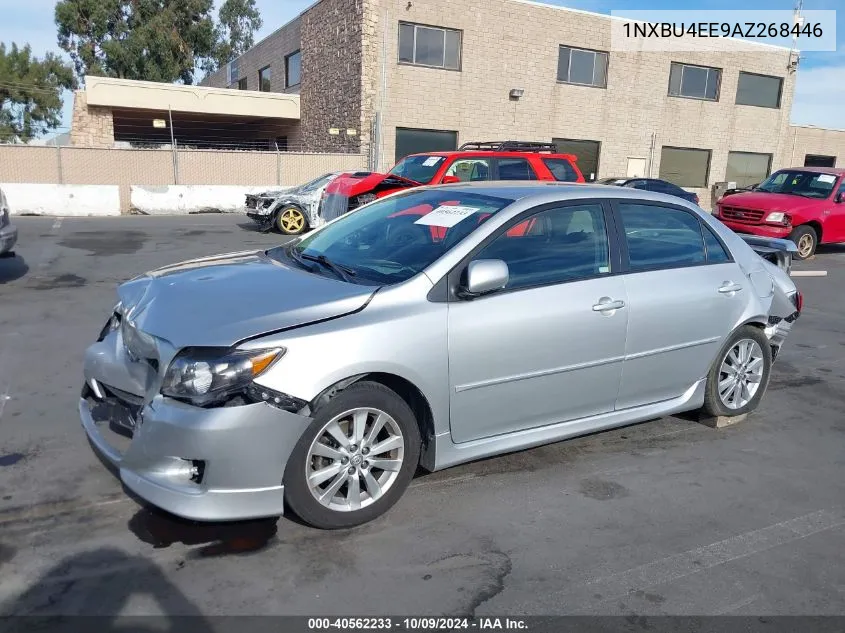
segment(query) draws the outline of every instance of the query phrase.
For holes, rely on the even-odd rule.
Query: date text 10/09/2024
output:
[[[527,630],[528,626],[525,620],[517,618],[485,617],[471,618],[433,617],[407,617],[399,618],[356,617],[352,618],[308,618],[308,629],[314,631],[326,630],[343,631],[389,630],[404,631],[444,631],[467,630]]]

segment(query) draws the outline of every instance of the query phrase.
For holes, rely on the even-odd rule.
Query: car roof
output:
[[[804,171],[813,173],[817,173],[841,175],[845,174],[845,168],[825,167],[813,167],[784,167],[775,171]]]
[[[565,158],[574,162],[578,159],[574,154],[538,152],[526,151],[507,151],[485,150],[449,150],[451,151],[417,153],[406,156],[406,158],[412,156],[440,156],[448,158],[456,156],[471,157],[515,157],[538,156],[546,158]]]
[[[429,186],[412,189],[416,191],[423,189],[452,190],[463,193],[475,193],[515,200],[525,200],[536,199],[538,204],[567,200],[611,198],[631,198],[684,205],[685,199],[668,194],[601,184],[548,181],[478,181]]]

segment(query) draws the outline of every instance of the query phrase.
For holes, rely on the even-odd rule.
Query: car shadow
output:
[[[0,257],[0,284],[11,282],[21,278],[27,274],[29,267],[22,256],[16,255]]]
[[[91,630],[102,632],[131,630],[135,633],[157,632],[212,631],[212,624],[189,599],[170,581],[161,568],[147,558],[131,555],[112,547],[103,547],[68,557],[58,562],[32,583],[15,599],[0,607],[3,618],[1,629],[5,631],[22,631],[79,632]],[[158,613],[154,616],[123,616],[138,601],[152,606]],[[79,616],[96,616],[96,620]]]
[[[272,225],[264,226],[252,221],[247,222],[240,222],[236,223],[237,227],[246,232],[263,234],[261,233],[272,233],[273,229]]]

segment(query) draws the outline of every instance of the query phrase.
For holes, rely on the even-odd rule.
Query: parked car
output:
[[[789,239],[797,245],[796,259],[807,259],[815,253],[818,244],[845,242],[845,169],[827,168],[799,167],[778,170],[752,191],[723,196],[717,203],[714,215],[736,232],[768,237]]]
[[[267,191],[256,195],[247,195],[245,203],[246,214],[266,229],[276,228],[280,232],[287,235],[297,235],[324,223],[319,213],[319,208],[322,194],[328,184],[342,172],[333,172],[324,174],[313,180],[291,189]]]
[[[772,364],[802,307],[802,297],[787,274],[759,257],[741,238],[692,203],[641,190],[592,186],[489,183],[466,183],[411,189],[374,202],[282,247],[204,258],[162,268],[120,285],[118,304],[84,359],[85,383],[79,406],[82,423],[93,446],[118,468],[124,484],[141,498],[174,514],[196,520],[233,520],[282,514],[285,501],[306,522],[325,529],[354,526],[379,516],[399,500],[419,465],[430,470],[698,408],[714,415],[736,416],[756,409],[767,387]]]
[[[17,241],[18,233],[17,228],[10,222],[10,212],[7,200],[1,188],[0,190],[0,257],[9,256],[14,255],[13,249]]]
[[[699,205],[699,199],[698,195],[692,192],[688,192],[676,185],[665,180],[649,178],[605,178],[597,181],[597,184],[603,184],[617,186],[627,187],[666,194],[675,196]]]
[[[569,154],[559,154],[554,143],[515,141],[467,142],[456,151],[413,154],[402,159],[386,174],[363,172],[346,174],[332,182],[325,192],[321,210],[328,221],[362,205],[400,190],[423,185],[427,185],[496,180],[531,180],[573,182],[584,182],[584,178],[577,165],[576,156]]]

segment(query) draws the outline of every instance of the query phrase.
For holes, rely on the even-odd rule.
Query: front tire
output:
[[[285,498],[290,508],[306,523],[322,529],[348,528],[371,521],[385,512],[398,501],[409,484],[418,465],[420,452],[420,434],[416,418],[407,403],[393,391],[378,383],[364,381],[352,384],[315,412],[314,420],[299,440],[287,464],[284,477]]]
[[[721,349],[708,375],[705,391],[704,410],[708,415],[730,417],[746,414],[757,408],[768,385],[772,363],[772,353],[768,340],[760,329],[750,325],[746,325],[733,332]]]
[[[818,235],[813,227],[806,225],[802,225],[795,228],[789,235],[789,239],[796,244],[798,251],[795,257],[800,260],[805,260],[814,255],[818,244]]]
[[[295,206],[285,206],[277,212],[275,220],[276,227],[282,234],[289,235],[301,235],[307,228],[307,221],[301,209]]]

